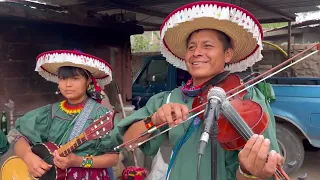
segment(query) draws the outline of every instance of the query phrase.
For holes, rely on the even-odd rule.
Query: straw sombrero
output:
[[[57,74],[59,68],[63,66],[72,66],[82,68],[88,70],[91,74],[97,81],[100,87],[104,88],[103,87],[108,84],[112,81],[112,68],[108,63],[101,59],[97,57],[74,50],[56,50],[54,51],[50,51],[39,54],[36,59],[37,61],[35,71],[38,71],[40,75],[46,79],[46,80],[51,81],[57,83],[58,79]]]
[[[196,2],[185,5],[175,10],[169,14],[162,25],[160,30],[161,36],[161,40],[160,44],[161,52],[168,62],[181,69],[187,70],[184,58],[187,46],[186,43],[188,36],[193,32],[199,29],[215,29],[223,32],[230,37],[232,46],[234,53],[233,59],[226,65],[225,69],[231,72],[238,72],[246,70],[246,69],[262,59],[261,49],[262,50],[263,31],[257,19],[250,13],[244,9],[235,5],[221,2],[209,1],[205,1],[201,2]]]

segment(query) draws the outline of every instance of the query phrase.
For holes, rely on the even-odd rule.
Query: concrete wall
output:
[[[291,43],[294,44],[304,44],[320,42],[320,26],[315,26],[317,27],[312,27],[296,28],[292,29]],[[272,41],[273,43],[280,44],[287,44],[288,38],[288,30],[286,29],[282,29],[280,30],[276,30],[264,33],[264,40],[268,41]]]
[[[293,76],[300,77],[320,77],[320,54],[319,52],[315,54],[296,64],[292,67]],[[293,53],[296,54],[300,53],[302,51],[311,47],[310,43],[309,45],[297,45],[293,46]],[[307,55],[316,50],[316,48],[313,48],[313,49],[309,51],[303,55],[299,56],[296,60],[300,59],[301,58],[306,55]]]

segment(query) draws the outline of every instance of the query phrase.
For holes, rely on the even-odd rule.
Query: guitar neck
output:
[[[81,145],[85,142],[87,141],[85,137],[85,134],[83,133],[82,132],[79,136],[73,139],[64,145],[59,148],[58,151],[59,155],[63,157],[64,157],[71,153]]]

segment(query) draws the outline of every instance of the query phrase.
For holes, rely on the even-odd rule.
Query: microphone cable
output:
[[[198,157],[197,170],[197,175],[196,180],[200,180],[200,166],[201,162],[202,154],[199,154]]]

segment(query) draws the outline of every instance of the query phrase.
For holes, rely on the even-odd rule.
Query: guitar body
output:
[[[16,156],[10,156],[3,164],[1,170],[1,180],[33,180],[29,175],[28,168],[26,164],[23,160]]]
[[[32,148],[32,152],[37,155],[48,164],[52,165],[52,168],[43,175],[42,177],[38,178],[38,180],[66,180],[67,171],[55,167],[53,160],[53,152],[58,149],[57,145],[51,142],[47,142],[45,143],[36,145]],[[28,169],[26,164],[23,160],[16,156],[12,156],[5,161],[1,169],[1,179],[4,180],[12,180],[13,178],[19,180],[32,180],[35,178],[32,178],[29,174]]]

